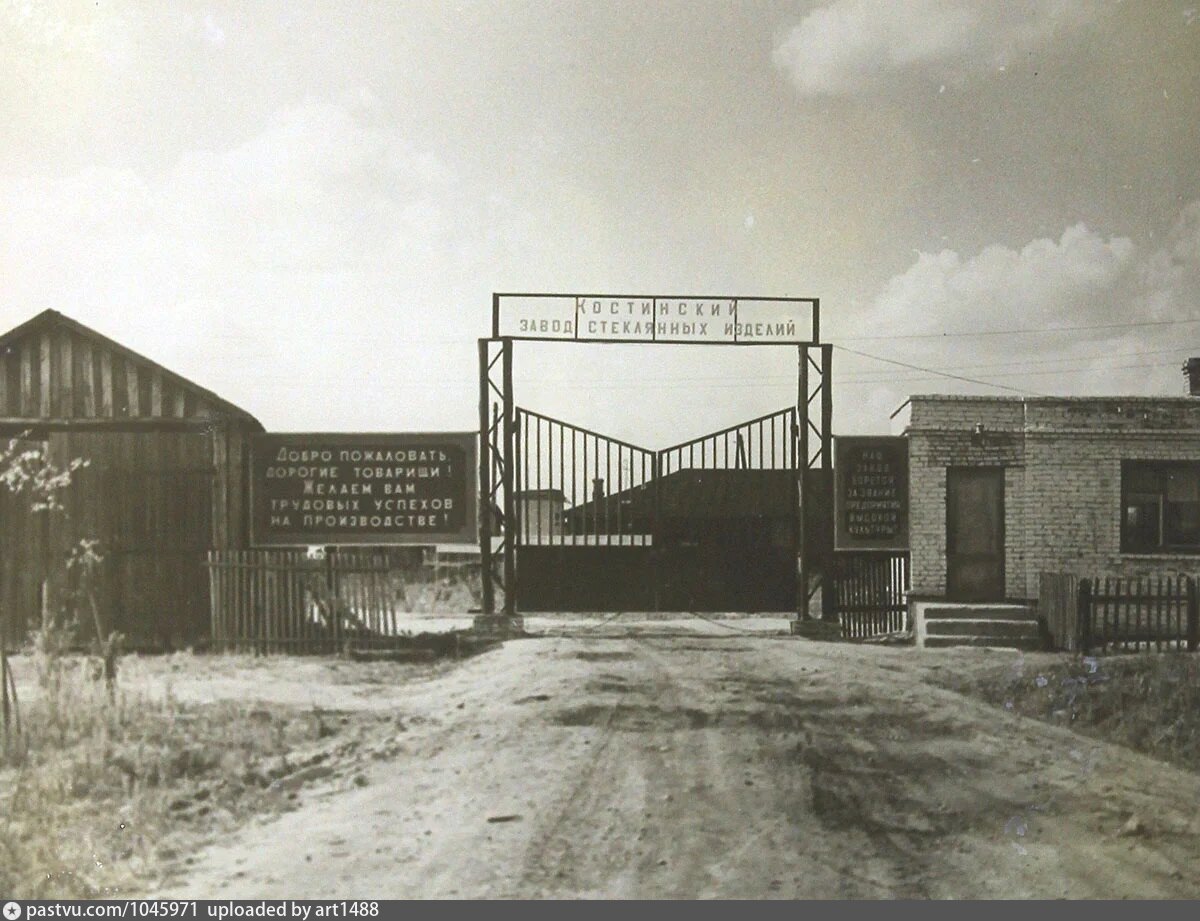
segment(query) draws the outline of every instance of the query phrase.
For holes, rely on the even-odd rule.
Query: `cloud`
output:
[[[1018,53],[1039,48],[1061,30],[1079,27],[1097,15],[1093,0],[1034,0],[1020,4],[983,2],[979,0],[908,0],[902,4],[885,0],[838,0],[813,11],[775,45],[774,62],[792,78],[797,90],[806,95],[848,94],[874,89],[894,74],[926,70],[941,80],[965,70],[1001,67]]]
[[[993,244],[966,258],[953,250],[918,254],[910,267],[883,284],[849,337],[864,329],[872,336],[895,334],[894,341],[843,339],[852,349],[1033,393],[1180,395],[1179,364],[1190,354],[1200,355],[1200,323],[1185,322],[1200,319],[1200,203],[1197,199],[1182,209],[1160,246],[1139,246],[1127,236],[1104,236],[1079,223],[1065,229],[1057,239],[1035,239],[1018,248]],[[847,353],[842,360],[846,390],[856,401],[849,427],[873,427],[883,404],[898,405],[910,394],[934,392],[995,394],[1003,390],[890,366]],[[1036,330],[1035,334],[992,336],[970,334],[998,330]]]
[[[14,274],[33,284],[59,286],[78,270],[82,287],[115,273],[147,273],[156,262],[168,261],[173,272],[235,278],[248,272],[286,269],[306,273],[395,266],[396,260],[417,260],[448,233],[438,203],[454,186],[453,176],[437,157],[417,148],[361,107],[312,101],[282,109],[259,134],[225,150],[187,153],[169,170],[156,176],[117,168],[90,168],[65,176],[0,176],[0,206],[8,218],[0,228],[0,245],[13,261]]]
[[[404,377],[437,379],[437,352],[412,354],[411,342],[445,340],[462,317],[439,308],[474,303],[462,297],[463,280],[476,278],[485,220],[451,222],[446,210],[469,208],[471,199],[439,156],[414,144],[377,110],[369,93],[328,101],[308,101],[279,110],[258,132],[224,149],[191,152],[160,172],[96,166],[64,175],[0,175],[0,277],[5,277],[6,324],[15,324],[50,306],[100,329],[257,412],[265,400],[286,406],[313,371],[348,381],[343,398],[361,397],[364,385],[363,337],[373,337],[372,352],[382,366],[402,369]],[[353,424],[368,425],[371,406],[363,402]]]
[[[223,46],[226,41],[226,36],[225,32],[217,23],[211,13],[205,14],[203,25],[205,41],[212,45],[218,47]]]
[[[1144,313],[1158,317],[1169,317],[1200,313],[1200,199],[1185,206],[1171,229],[1164,245],[1152,253],[1139,267],[1140,292],[1138,302]]]
[[[1112,291],[1131,267],[1136,247],[1127,237],[1105,238],[1080,224],[1067,228],[1057,241],[1043,238],[1031,241],[1018,250],[995,244],[966,260],[953,250],[919,254],[911,268],[889,280],[874,301],[873,310],[877,321],[892,329],[920,332],[968,330],[983,316],[1002,316],[1007,326],[1040,326],[1054,319],[1086,312],[1093,320],[1106,292]]]
[[[436,155],[418,149],[389,126],[377,123],[368,99],[365,105],[311,101],[279,111],[260,134],[228,150],[186,154],[162,184],[163,216],[178,234],[211,241],[210,255],[225,269],[286,268],[306,272],[386,265],[427,254],[431,246],[447,233],[438,202],[455,184],[451,172]]]

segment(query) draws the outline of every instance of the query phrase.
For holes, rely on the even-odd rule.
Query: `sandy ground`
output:
[[[542,626],[554,635],[515,641],[458,665],[438,666],[388,685],[386,669],[364,682],[361,671],[328,660],[295,663],[295,682],[260,681],[257,697],[298,701],[334,686],[341,707],[392,707],[401,719],[396,756],[374,763],[364,788],[306,792],[298,810],[249,827],[199,853],[185,877],[165,882],[157,895],[190,898],[624,897],[1200,897],[1200,778],[1119,748],[1004,712],[926,683],[921,676],[933,669],[994,666],[1012,653],[852,646],[778,637],[769,622],[668,631],[663,623],[586,627],[558,622]],[[256,696],[244,662],[217,682],[180,681],[172,691],[182,696],[231,692]],[[1135,836],[1119,833],[1134,813],[1142,826]],[[346,684],[328,678],[348,667]]]

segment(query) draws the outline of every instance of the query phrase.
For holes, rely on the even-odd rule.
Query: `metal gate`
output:
[[[477,629],[504,632],[519,627],[518,608],[534,611],[558,596],[557,608],[672,607],[785,610],[803,621],[818,590],[826,617],[833,608],[821,563],[831,547],[832,529],[807,520],[832,494],[832,346],[821,342],[819,299],[802,297],[649,296],[514,292],[493,294],[491,335],[479,339],[479,543],[483,580]],[[797,375],[795,408],[757,419],[679,446],[678,458],[701,456],[700,467],[669,468],[672,448],[655,451],[541,416],[551,446],[559,435],[558,461],[536,440],[538,461],[522,482],[519,449],[533,414],[525,414],[521,428],[514,392],[514,345],[523,341],[583,344],[706,345],[795,348]],[[610,577],[589,591],[588,560],[600,560],[601,553],[626,557],[627,572],[641,584],[617,589]],[[738,561],[737,556],[766,546],[764,558],[775,563],[757,596],[749,589],[759,557]],[[535,529],[524,542],[520,514],[550,522],[574,542]],[[726,497],[707,522],[690,497],[711,492]],[[579,459],[567,467],[567,433],[576,452],[589,437],[595,463],[591,469]],[[684,512],[671,528],[667,496],[682,496]],[[601,457],[606,465],[616,463],[617,483],[598,472]],[[517,549],[524,550],[524,588],[517,585]],[[565,548],[590,547],[596,552],[567,558]],[[687,559],[701,583],[682,577]],[[722,449],[734,466],[716,466]],[[620,606],[608,604],[611,592],[626,598]],[[574,474],[574,494],[567,491],[568,469]],[[764,466],[773,454],[777,467]],[[650,471],[640,471],[643,456]]]
[[[515,598],[520,611],[795,611],[797,602],[799,430],[794,406],[660,450],[653,450],[518,407],[515,411],[513,522],[516,553]]]

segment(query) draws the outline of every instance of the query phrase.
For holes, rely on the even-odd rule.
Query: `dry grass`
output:
[[[345,752],[347,730],[366,721],[378,724],[383,717],[228,702],[186,706],[170,697],[141,695],[117,688],[111,696],[95,673],[95,661],[85,657],[41,657],[25,660],[39,671],[37,687],[21,701],[23,732],[17,741],[0,751],[0,892],[16,898],[79,898],[128,894],[201,841],[244,820],[248,815],[285,809],[304,780],[328,776]]]
[[[952,677],[943,673],[934,679],[937,683],[978,696],[1014,712],[1071,728],[1136,750],[1193,771],[1200,771],[1200,655],[1174,652],[1093,657],[1038,657],[1036,664],[1022,660],[965,677]]]

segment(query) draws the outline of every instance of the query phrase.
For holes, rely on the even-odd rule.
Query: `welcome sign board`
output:
[[[251,443],[252,543],[257,546],[372,545],[427,543],[472,543],[476,542],[476,435],[472,433],[400,433],[378,434],[292,433],[255,435]]]

